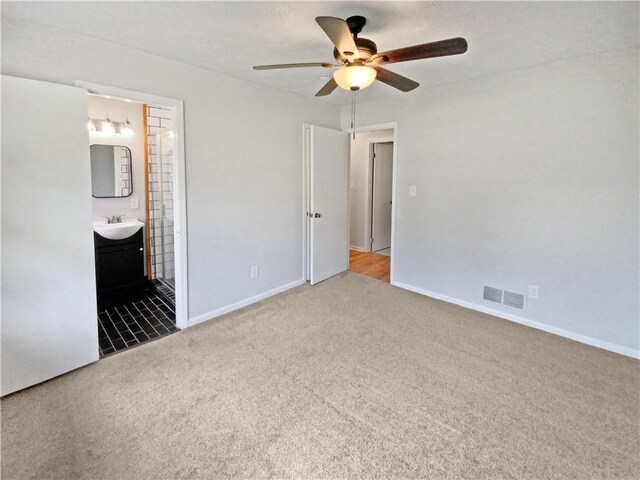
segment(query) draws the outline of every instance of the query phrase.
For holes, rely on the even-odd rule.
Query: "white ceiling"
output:
[[[375,40],[380,51],[459,36],[465,37],[470,45],[465,55],[389,65],[389,69],[420,82],[422,88],[461,81],[578,56],[639,47],[638,2],[435,2],[2,2],[2,17],[56,27],[71,32],[115,43],[287,91],[310,97],[326,82],[330,71],[319,68],[266,71],[254,71],[251,67],[256,64],[332,61],[332,45],[313,19],[319,15],[346,17],[357,14],[367,17],[367,24],[360,36]],[[411,95],[377,82],[373,86],[359,93],[359,102],[399,95]],[[349,92],[338,89],[331,95],[318,100],[345,106],[350,101]]]

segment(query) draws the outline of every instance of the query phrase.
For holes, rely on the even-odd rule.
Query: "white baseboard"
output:
[[[573,340],[578,342],[637,359],[640,359],[640,351],[580,334],[514,315],[487,307],[426,290],[396,281],[392,281],[391,284],[397,287],[436,299],[440,300],[494,316]]]
[[[251,297],[212,311],[189,319],[188,325],[192,326],[217,317],[257,302],[305,283],[307,282],[303,279],[297,280]]]
[[[352,250],[354,250],[360,252],[368,252],[363,248],[357,246],[351,245],[348,247]]]

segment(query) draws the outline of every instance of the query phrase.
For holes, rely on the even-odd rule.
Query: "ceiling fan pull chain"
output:
[[[352,135],[352,139],[355,140],[355,97],[356,91],[354,88],[352,91],[352,104],[351,121]]]

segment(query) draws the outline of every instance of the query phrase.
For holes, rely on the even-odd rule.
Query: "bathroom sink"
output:
[[[135,233],[145,225],[136,219],[127,219],[129,220],[124,220],[120,223],[108,223],[105,221],[94,222],[94,231],[105,238],[113,240],[121,240],[129,237]]]

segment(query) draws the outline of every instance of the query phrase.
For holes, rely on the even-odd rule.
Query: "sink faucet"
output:
[[[122,223],[122,215],[114,215],[111,217],[106,216],[107,222],[109,224],[118,223]]]

